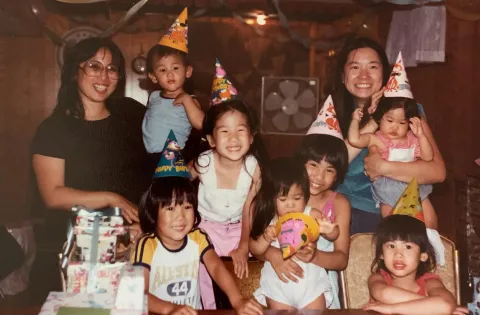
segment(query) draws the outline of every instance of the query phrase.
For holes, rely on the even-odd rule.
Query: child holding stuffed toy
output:
[[[261,275],[260,288],[255,294],[258,300],[272,309],[290,310],[295,309],[325,309],[332,299],[328,277],[325,269],[310,262],[313,256],[307,257],[302,255],[300,248],[311,242],[316,242],[319,236],[319,229],[322,236],[333,241],[339,236],[338,226],[327,218],[328,214],[306,205],[310,196],[308,175],[304,165],[300,162],[292,158],[281,158],[271,162],[270,176],[264,176],[261,188],[255,200],[255,207],[249,247],[253,255],[263,255],[271,245],[292,256],[286,259],[296,258],[304,271],[304,277],[296,283],[292,282],[284,283],[278,276],[269,262],[265,262]],[[306,214],[305,218],[300,215],[296,218],[291,213]],[[285,215],[294,217],[286,223]],[[275,227],[278,221],[282,226]]]

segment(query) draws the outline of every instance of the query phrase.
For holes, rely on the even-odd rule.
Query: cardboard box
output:
[[[145,295],[142,301],[144,301],[142,310],[119,310],[114,307],[114,295],[109,293],[97,294],[79,294],[64,292],[50,292],[38,315],[59,315],[76,314],[89,315],[89,309],[93,309],[93,312],[102,310],[109,310],[111,315],[148,315],[148,299]]]
[[[112,264],[101,264],[99,262],[96,266],[96,287],[95,292],[100,293],[106,293],[115,294],[118,286],[121,268],[127,263],[123,262],[116,262]],[[67,268],[67,292],[72,293],[87,293],[87,285],[89,276],[90,266],[88,263],[79,263],[71,262]]]

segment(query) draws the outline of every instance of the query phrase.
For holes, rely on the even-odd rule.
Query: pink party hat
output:
[[[388,81],[385,88],[384,95],[386,97],[404,97],[408,98],[413,99],[413,95],[411,91],[409,82],[407,76],[405,67],[402,56],[401,51],[400,51],[395,64],[394,65]]]
[[[211,105],[214,105],[230,100],[238,95],[238,92],[231,82],[228,78],[225,71],[217,58],[215,63],[216,71],[212,86]]]
[[[343,140],[343,138],[338,119],[337,120],[336,114],[331,95],[329,95],[325,102],[316,119],[312,124],[310,128],[307,133],[307,135],[312,134],[324,134],[333,136],[339,138]]]

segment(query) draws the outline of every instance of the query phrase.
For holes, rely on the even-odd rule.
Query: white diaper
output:
[[[282,282],[278,277],[273,268],[269,262],[265,262],[264,266],[261,273],[260,288],[253,294],[260,304],[266,306],[266,297],[281,303],[292,306],[298,309],[302,309],[319,297],[324,293],[327,309],[334,299],[331,290],[328,276],[324,268],[318,266],[311,263],[305,263],[298,261],[297,262],[304,271],[304,278],[299,280],[298,284],[290,280],[286,283]]]

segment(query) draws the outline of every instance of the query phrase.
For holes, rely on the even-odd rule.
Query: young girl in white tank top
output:
[[[244,103],[238,100],[232,100],[210,107],[206,115],[203,127],[209,144],[212,149],[203,153],[195,160],[195,164],[192,170],[192,176],[199,179],[198,208],[202,219],[199,227],[206,231],[210,238],[218,255],[232,257],[235,273],[238,278],[248,277],[248,269],[247,264],[249,252],[248,247],[248,241],[250,230],[250,205],[259,188],[261,171],[259,163],[265,155],[258,134],[256,118]],[[205,268],[201,267],[200,272],[200,279],[202,299],[204,309],[216,309],[211,279]]]

